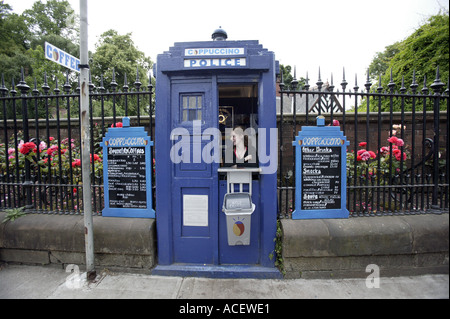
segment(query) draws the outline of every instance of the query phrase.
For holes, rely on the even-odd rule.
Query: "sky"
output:
[[[277,59],[281,64],[295,66],[297,71],[297,78],[306,77],[307,71],[312,84],[317,81],[320,67],[322,81],[330,81],[333,73],[335,87],[341,82],[344,67],[347,81],[352,88],[356,74],[358,78],[358,85],[362,87],[366,80],[366,71],[377,52],[383,52],[386,46],[405,39],[430,17],[444,8],[448,11],[449,5],[447,0],[288,0],[281,1],[259,0],[229,0],[225,1],[207,0],[149,0],[88,0],[89,40],[89,50],[94,51],[100,35],[111,28],[122,34],[131,33],[135,45],[155,62],[158,54],[165,52],[176,42],[199,41],[210,41],[213,31],[220,26],[228,33],[228,40],[257,40],[267,49],[274,52]],[[13,12],[20,14],[24,10],[32,7],[35,0],[4,0],[13,8]],[[72,7],[78,14],[80,5],[79,0],[68,0]]]

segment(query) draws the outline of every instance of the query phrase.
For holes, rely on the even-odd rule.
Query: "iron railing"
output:
[[[315,88],[310,89],[309,79],[303,87],[299,87],[296,78],[288,88],[281,79],[278,105],[280,150],[279,157],[278,194],[281,218],[290,218],[295,205],[295,154],[291,143],[302,126],[316,125],[315,118],[319,115],[325,116],[328,125],[339,125],[350,142],[347,155],[347,207],[352,217],[361,216],[373,216],[399,214],[420,214],[434,212],[448,212],[449,202],[449,142],[448,138],[449,126],[449,87],[444,90],[445,84],[440,81],[439,68],[430,90],[425,77],[422,89],[417,85],[415,74],[409,92],[403,82],[398,92],[392,78],[387,92],[381,85],[381,79],[376,87],[367,79],[364,91],[360,91],[356,83],[353,90],[348,90],[344,71],[344,78],[341,84],[341,91],[335,89],[333,82],[324,84],[320,78],[320,74]]]
[[[68,74],[62,89],[56,80],[52,91],[45,75],[44,83],[39,90],[35,82],[32,90],[27,84],[22,73],[21,80],[16,87],[12,80],[10,91],[6,88],[3,76],[0,87],[0,125],[2,134],[0,140],[0,209],[5,208],[26,207],[28,212],[37,213],[82,214],[82,191],[80,135],[80,87],[75,83],[70,84]],[[108,127],[120,122],[123,116],[131,117],[132,125],[145,127],[152,137],[154,118],[153,89],[150,78],[148,87],[143,87],[138,76],[130,89],[125,76],[124,86],[119,89],[114,74],[108,90],[104,88],[103,77],[99,87],[89,82],[90,100],[90,138],[93,210],[94,214],[100,214],[104,206],[103,197],[103,169],[101,141]]]
[[[315,125],[316,115],[324,115],[328,124],[337,121],[350,143],[347,161],[347,207],[353,217],[398,214],[417,214],[448,211],[449,195],[448,133],[449,91],[441,81],[438,72],[435,81],[429,86],[425,80],[421,90],[414,79],[408,92],[403,83],[397,93],[391,80],[388,91],[379,85],[374,87],[368,80],[365,84],[365,91],[360,91],[357,84],[349,91],[344,77],[339,92],[332,84],[324,84],[319,78],[314,89],[307,83],[300,88],[295,78],[290,87],[285,86],[281,79],[278,105],[279,155],[278,186],[279,213],[281,218],[289,218],[295,204],[295,154],[292,142],[303,125]],[[61,89],[56,80],[51,90],[46,77],[41,88],[28,86],[22,74],[21,80],[16,87],[13,80],[9,90],[2,76],[0,88],[0,209],[22,207],[33,213],[82,214],[82,202],[79,99],[79,85],[69,82],[69,75]],[[116,123],[124,116],[130,116],[133,126],[145,126],[150,136],[154,136],[153,86],[143,87],[138,77],[130,89],[126,80],[120,90],[114,76],[107,91],[101,79],[99,87],[90,82],[91,142],[91,162],[93,205],[94,214],[100,214],[104,206],[103,197],[102,151],[99,144],[107,128]]]

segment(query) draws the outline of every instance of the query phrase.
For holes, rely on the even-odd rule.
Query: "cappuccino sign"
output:
[[[226,68],[235,67],[247,67],[247,59],[244,57],[237,57],[245,55],[245,48],[191,48],[189,49],[185,49],[184,54],[186,58],[184,61],[184,68],[201,68],[222,67]]]
[[[348,142],[339,127],[330,126],[324,127],[325,120],[322,116],[317,118],[317,127],[303,127],[293,144],[296,154],[296,180],[295,205],[296,209],[292,215],[292,219],[346,218],[348,218],[349,213],[346,207],[346,154]]]

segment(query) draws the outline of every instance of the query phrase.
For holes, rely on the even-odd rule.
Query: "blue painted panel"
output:
[[[258,83],[258,127],[264,129],[276,129],[276,97],[275,78],[279,67],[273,54],[256,41],[204,41],[176,43],[165,53],[158,55],[155,71],[157,80],[156,89],[156,122],[155,135],[158,253],[158,265],[173,265],[180,263],[217,265],[220,263],[257,265],[274,269],[274,260],[269,257],[273,253],[277,219],[277,150],[269,163],[262,164],[266,174],[260,176],[259,181],[254,182],[253,188],[254,202],[257,206],[252,222],[251,246],[231,247],[227,246],[225,217],[221,210],[226,185],[219,186],[218,173],[218,164],[207,164],[202,162],[175,164],[170,160],[170,150],[181,137],[175,141],[171,139],[171,133],[174,128],[186,129],[185,135],[190,137],[190,158],[199,153],[193,150],[198,147],[192,141],[196,135],[189,120],[198,116],[198,107],[187,115],[181,112],[191,107],[180,105],[180,97],[191,94],[202,95],[204,109],[200,134],[209,128],[218,128],[218,85],[225,84],[241,85]],[[183,226],[183,196],[187,195],[209,195],[210,205],[208,227]],[[235,52],[229,57],[221,56],[221,51],[214,50],[210,55],[200,49],[236,48]],[[270,150],[269,141],[265,149]]]
[[[152,165],[150,148],[153,144],[143,127],[130,127],[130,118],[123,118],[123,128],[110,128],[102,141],[103,153],[104,193],[105,207],[101,214],[105,217],[146,218],[155,218],[155,211],[153,210],[152,187],[151,179]],[[138,186],[145,180],[145,185]]]
[[[320,116],[317,119],[317,126],[303,127],[293,143],[295,149],[296,159],[296,173],[295,210],[292,215],[292,219],[331,219],[348,218],[349,213],[346,207],[346,159],[347,147],[349,143],[341,131],[339,127],[329,126],[324,126],[325,122],[324,118]]]

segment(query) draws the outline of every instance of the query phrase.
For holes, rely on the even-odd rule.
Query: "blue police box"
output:
[[[277,224],[277,185],[276,74],[279,67],[274,55],[256,41],[227,41],[227,33],[221,28],[214,32],[212,41],[186,42],[177,43],[166,52],[158,56],[155,69],[156,79],[156,127],[155,134],[158,259],[158,264],[152,273],[162,275],[190,275],[214,277],[280,277],[274,265],[274,242]],[[224,167],[224,161],[221,157],[227,150],[228,133],[237,126],[255,133],[249,139],[258,150],[258,159],[252,168],[235,168],[246,170],[248,179],[243,185],[242,192],[251,193],[251,200],[255,208],[246,226],[236,217],[236,224],[227,230],[227,217],[223,210],[224,199],[227,192],[227,175],[232,173],[233,167]],[[230,245],[228,235],[239,236],[244,233],[251,237],[244,244]]]
[[[102,141],[104,168],[103,166],[104,182],[104,195],[105,207],[102,213],[102,217],[148,218],[155,218],[155,212],[153,208],[151,172],[152,168],[151,162],[150,149],[153,143],[143,127],[130,127],[130,119],[126,116],[123,120],[123,127],[115,127],[109,129]]]
[[[295,148],[296,162],[296,169],[295,210],[292,214],[292,219],[329,219],[348,218],[349,212],[346,208],[346,154],[349,143],[338,126],[325,126],[325,118],[322,116],[317,116],[317,126],[303,127],[293,143]]]

